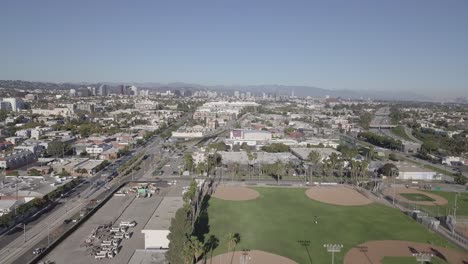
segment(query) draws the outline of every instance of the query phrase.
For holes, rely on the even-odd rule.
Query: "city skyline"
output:
[[[319,2],[295,1],[287,4],[269,1],[248,2],[244,1],[234,3],[209,1],[185,4],[153,2],[126,3],[108,2],[95,2],[66,3],[47,1],[39,3],[8,3],[3,7],[8,11],[0,19],[0,28],[5,40],[0,51],[0,79],[16,79],[34,81],[67,82],[184,82],[205,85],[257,85],[270,84],[311,86],[333,90],[374,91],[410,91],[414,93],[445,98],[467,95],[468,79],[468,37],[463,26],[468,24],[467,2],[447,1],[397,1]]]

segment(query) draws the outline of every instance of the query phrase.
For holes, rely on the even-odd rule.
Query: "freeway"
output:
[[[383,148],[373,145],[369,143],[350,136],[349,135],[341,134],[341,136],[345,137],[350,138],[356,143],[364,147],[367,147],[372,146],[379,150],[383,151],[388,157],[388,154],[393,153],[398,159],[403,160],[408,160],[419,165],[420,166],[428,168],[433,167],[437,168],[439,170],[444,171],[449,175],[450,175],[457,172],[455,169],[449,166],[445,166],[440,164],[434,164],[425,160],[420,159],[416,157],[401,152]],[[466,177],[468,177],[468,171],[462,171],[462,175]]]

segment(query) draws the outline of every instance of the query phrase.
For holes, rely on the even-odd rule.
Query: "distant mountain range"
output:
[[[142,88],[164,90],[164,89],[197,90],[228,91],[250,92],[254,94],[260,95],[264,93],[280,95],[289,95],[319,97],[323,97],[327,96],[334,97],[340,97],[346,99],[368,99],[387,100],[410,101],[438,101],[434,98],[409,92],[395,91],[366,91],[334,90],[326,89],[310,86],[271,85],[250,85],[210,86],[190,83],[176,82],[167,84],[154,82],[127,82],[121,83],[111,82],[89,83],[84,82],[80,83],[74,83],[70,82],[66,83],[34,82],[15,80],[0,80],[0,87],[7,88],[34,89],[42,88],[43,89],[65,89],[76,88],[82,86],[90,86],[104,84],[111,86],[124,85],[135,85]]]

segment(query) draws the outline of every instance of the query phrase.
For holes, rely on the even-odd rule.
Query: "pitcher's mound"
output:
[[[348,206],[353,206],[366,205],[372,203],[372,201],[357,191],[350,187],[340,186],[315,186],[310,188],[306,191],[306,195],[311,199],[326,203],[337,205]]]
[[[208,263],[209,264],[215,264],[238,263],[261,264],[297,264],[297,262],[282,256],[273,254],[266,252],[257,250],[253,250],[245,253],[243,251],[239,251],[231,252],[219,255],[205,261],[199,261],[198,264]]]
[[[218,186],[215,191],[213,195],[213,197],[214,197],[225,200],[238,201],[243,201],[256,199],[259,195],[260,194],[256,191],[252,189],[244,187],[232,186]]]

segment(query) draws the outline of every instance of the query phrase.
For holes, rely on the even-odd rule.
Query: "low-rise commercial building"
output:
[[[145,249],[167,249],[169,246],[168,234],[170,233],[169,228],[171,224],[171,220],[175,215],[176,211],[183,206],[183,201],[182,197],[165,197],[162,201],[141,232],[144,233]]]

